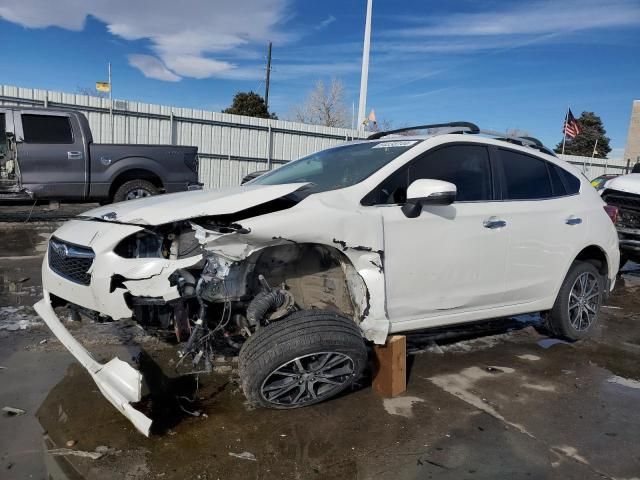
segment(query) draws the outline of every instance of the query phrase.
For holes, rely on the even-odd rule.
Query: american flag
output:
[[[563,132],[565,135],[573,139],[581,132],[581,128],[579,122],[575,118],[569,108],[566,120],[564,125]]]

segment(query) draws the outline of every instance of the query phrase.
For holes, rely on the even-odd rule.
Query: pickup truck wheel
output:
[[[545,325],[552,335],[574,341],[583,339],[591,335],[598,320],[604,289],[604,282],[602,276],[593,264],[579,261],[572,265],[560,289],[552,310],[544,315]]]
[[[362,373],[367,361],[367,351],[360,330],[352,320],[334,312],[319,310],[301,310],[259,329],[244,343],[239,356],[239,372],[243,391],[251,404],[276,409],[290,409],[314,404],[335,396],[350,386]]]
[[[136,179],[135,180],[131,180],[124,183],[118,188],[113,196],[113,202],[118,202],[156,195],[159,193],[158,188],[148,180]]]

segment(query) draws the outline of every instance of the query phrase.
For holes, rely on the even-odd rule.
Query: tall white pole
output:
[[[361,79],[359,104],[358,115],[358,130],[364,130],[364,126],[367,94],[369,60],[370,47],[371,27],[372,5],[372,0],[367,0],[367,7],[365,28],[363,52],[362,62]]]
[[[109,94],[109,105],[110,121],[111,139],[111,143],[115,142],[114,141],[114,129],[113,108],[112,85],[111,63],[109,61],[108,66],[108,72]]]

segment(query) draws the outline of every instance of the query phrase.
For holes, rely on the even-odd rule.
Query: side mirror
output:
[[[402,206],[402,210],[406,217],[413,218],[419,216],[424,206],[433,205],[450,205],[455,201],[457,190],[456,186],[451,183],[439,180],[427,179],[418,179],[409,185],[407,192],[407,202]]]

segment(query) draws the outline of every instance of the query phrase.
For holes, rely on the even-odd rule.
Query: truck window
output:
[[[73,143],[73,136],[69,118],[65,116],[21,114],[24,138],[25,143],[43,143],[47,144],[56,143],[68,144]]]

